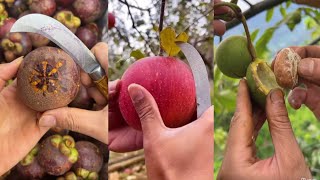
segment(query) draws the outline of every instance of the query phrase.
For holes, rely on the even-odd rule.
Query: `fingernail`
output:
[[[131,98],[133,102],[136,102],[134,103],[141,101],[144,97],[144,96],[143,92],[139,89],[135,87],[129,86],[128,90]]]
[[[54,116],[48,115],[44,115],[46,116],[41,117],[39,121],[39,126],[46,127],[54,127],[56,124],[56,118]]]
[[[284,103],[284,97],[283,92],[279,89],[275,89],[271,91],[271,96],[270,94],[271,102],[274,103]]]
[[[301,62],[299,64],[299,70],[301,74],[301,75],[306,76],[312,76],[314,67],[314,60],[301,60]]]

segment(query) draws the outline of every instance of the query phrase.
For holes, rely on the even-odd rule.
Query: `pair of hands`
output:
[[[213,165],[213,107],[211,107],[198,119],[180,128],[167,128],[164,124],[155,100],[152,96],[146,89],[139,85],[135,84],[130,85],[128,89],[130,96],[141,121],[142,131],[138,131],[128,126],[125,122],[121,115],[117,101],[119,90],[121,83],[120,79],[109,83],[109,148],[111,151],[124,152],[136,150],[144,148],[145,156],[145,161],[147,168],[147,174],[149,179],[206,179],[213,179],[213,173],[212,169]]]
[[[0,144],[0,155],[1,159],[0,168],[0,176],[10,169],[15,165],[31,150],[45,133],[52,127],[57,127],[79,132],[95,138],[107,144],[108,138],[108,124],[107,119],[108,115],[107,106],[106,107],[107,101],[94,85],[88,74],[81,72],[81,79],[82,83],[86,88],[89,96],[94,99],[97,105],[97,111],[91,111],[74,108],[65,107],[44,112],[43,114],[39,112],[35,111],[24,105],[17,95],[17,88],[16,79],[12,84],[5,86],[6,82],[15,76],[23,58],[22,57],[10,63],[0,65],[0,134],[1,143]],[[91,50],[100,63],[103,69],[107,69],[108,65],[108,49],[106,43],[99,43]]]
[[[218,179],[231,179],[235,178],[239,179],[291,179],[312,178],[310,171],[305,162],[304,157],[295,138],[288,115],[283,94],[280,90],[274,90],[267,96],[266,109],[266,113],[261,110],[253,110],[247,85],[245,80],[241,80],[239,85],[237,101],[237,109],[231,122],[224,160],[218,175]],[[311,110],[318,119],[320,119],[320,99],[319,95],[320,91],[320,46],[307,46],[303,47],[290,47],[300,55],[302,59],[299,64],[298,69],[299,81],[305,84],[306,88],[298,87],[293,89],[288,98],[289,103],[294,109],[299,109],[303,103]],[[261,160],[256,157],[255,139],[266,118],[267,118],[270,132],[275,151],[273,156],[265,160]]]

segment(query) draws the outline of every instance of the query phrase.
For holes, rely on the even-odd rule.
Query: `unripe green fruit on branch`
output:
[[[229,77],[234,78],[242,78],[246,76],[247,69],[249,65],[252,61],[252,58],[250,53],[248,49],[248,45],[246,37],[242,36],[231,36],[222,41],[216,50],[215,55],[215,63],[216,61],[218,67],[223,74]]]

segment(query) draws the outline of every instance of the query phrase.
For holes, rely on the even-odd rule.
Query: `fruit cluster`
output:
[[[1,44],[0,53],[0,62],[10,62],[20,56],[23,56],[27,54],[33,49],[44,46],[55,46],[48,39],[40,35],[31,33],[8,33],[16,20],[17,19],[25,15],[33,13],[39,13],[54,17],[56,19],[67,27],[78,36],[89,49],[93,47],[101,38],[101,27],[98,26],[98,22],[102,17],[105,14],[107,5],[105,0],[12,0],[8,1],[0,1],[0,40]]]
[[[108,146],[87,136],[78,133],[65,131],[50,130],[30,152],[8,173],[5,179],[9,180],[20,179],[57,179],[61,180],[66,179],[89,179],[87,180],[107,179],[107,168],[106,168],[108,160]]]

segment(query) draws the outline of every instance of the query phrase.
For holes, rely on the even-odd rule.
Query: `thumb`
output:
[[[108,136],[108,120],[107,122],[108,114],[107,107],[102,110],[98,111],[92,111],[75,108],[64,107],[44,112],[40,118],[39,123],[39,127],[58,127],[71,130],[77,132],[90,136],[102,142],[107,144]]]
[[[1,64],[0,67],[0,90],[3,89],[7,81],[13,78],[16,74],[21,63],[23,59],[23,57],[21,57],[9,63]]]
[[[288,115],[288,113],[285,105],[284,96],[281,90],[279,89],[275,89],[277,90],[272,90],[269,94],[267,98],[266,107],[267,119],[269,124],[269,128],[273,143],[275,150],[275,154],[280,156],[277,157],[283,157],[284,152],[287,155],[288,151],[292,151],[288,154],[299,154],[301,153],[297,142],[294,135]]]
[[[143,133],[146,137],[154,135],[158,136],[166,127],[163,122],[157,105],[156,102],[153,97],[146,89],[139,85],[135,84],[131,84],[128,88],[129,93],[134,106],[138,115],[140,119]]]

